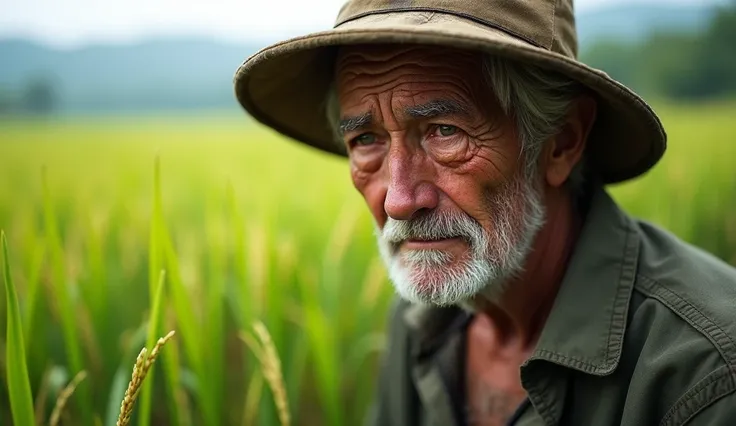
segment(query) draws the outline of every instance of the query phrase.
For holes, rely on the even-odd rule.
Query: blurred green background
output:
[[[231,77],[241,61],[276,36],[235,32],[228,38],[201,35],[199,28],[189,33],[181,15],[176,30],[167,35],[131,32],[120,40],[69,32],[73,25],[43,35],[43,19],[35,32],[22,25],[4,26],[0,42],[0,226],[8,237],[9,265],[17,292],[36,422],[45,425],[63,387],[82,369],[89,374],[69,399],[61,424],[114,426],[137,353],[146,345],[152,298],[161,269],[166,270],[161,317],[154,336],[177,332],[154,368],[150,392],[141,395],[132,422],[141,425],[278,425],[279,419],[261,368],[242,338],[256,320],[265,323],[279,355],[293,425],[358,425],[372,396],[377,360],[383,348],[385,313],[394,295],[376,251],[368,211],[351,185],[345,162],[281,138],[242,114],[232,95]],[[660,225],[736,266],[736,92],[736,5],[732,2],[661,2],[615,4],[591,0],[579,2],[580,57],[643,94],[661,116],[670,138],[666,158],[647,176],[610,189],[628,212]],[[0,425],[11,425],[5,331],[8,306],[3,295],[0,308]],[[330,2],[328,16],[303,14],[302,19],[331,20],[340,2]],[[246,3],[237,13],[268,13]],[[234,14],[222,3],[211,3],[223,15]],[[18,6],[16,18],[36,16]]]

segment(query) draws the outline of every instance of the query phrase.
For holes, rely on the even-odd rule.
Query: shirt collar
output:
[[[630,220],[617,206],[603,188],[597,188],[592,196],[590,208],[561,285],[534,352],[525,365],[535,360],[544,360],[593,375],[607,375],[614,371],[621,357],[630,299],[636,274],[639,250],[639,237]]]
[[[584,224],[553,306],[541,334],[534,353],[525,364],[538,360],[544,360],[590,374],[605,375],[614,371],[620,360],[630,298],[636,273],[639,245],[639,239],[629,219],[617,206],[604,189],[599,187],[593,190],[589,208]],[[430,353],[441,345],[448,335],[461,330],[471,314],[457,307],[437,307],[422,305],[413,305],[404,311],[404,321],[414,333],[413,356],[422,356]]]

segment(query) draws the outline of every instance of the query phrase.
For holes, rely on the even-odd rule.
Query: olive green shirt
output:
[[[646,222],[634,220],[620,210],[604,189],[598,188],[590,200],[583,227],[551,311],[532,355],[520,368],[520,380],[529,397],[520,407],[508,424],[518,425],[642,426],[647,425],[735,426],[736,418],[736,270],[707,253]],[[367,423],[372,426],[462,426],[468,423],[464,411],[465,329],[471,314],[459,309],[422,306],[399,301],[392,309],[386,352],[382,361],[376,399]]]

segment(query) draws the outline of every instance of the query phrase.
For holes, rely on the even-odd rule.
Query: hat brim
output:
[[[344,148],[335,141],[326,114],[326,96],[334,75],[334,62],[338,47],[359,44],[416,44],[442,46],[479,51],[527,63],[558,72],[580,82],[598,95],[597,117],[588,142],[588,166],[594,169],[603,183],[616,183],[631,179],[648,171],[662,156],[666,148],[666,134],[658,117],[647,103],[631,90],[600,71],[560,54],[538,47],[505,32],[458,16],[446,15],[439,19],[426,19],[426,15],[416,12],[393,12],[366,16],[347,22],[338,28],[291,39],[265,48],[247,59],[236,72],[234,82],[237,100],[254,119],[288,137],[330,153],[345,156]]]

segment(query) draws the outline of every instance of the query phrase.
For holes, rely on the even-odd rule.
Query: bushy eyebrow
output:
[[[373,118],[371,113],[365,113],[360,115],[354,116],[349,116],[343,117],[340,121],[339,126],[339,130],[341,136],[349,132],[353,132],[359,130],[366,129],[372,125]]]
[[[405,108],[404,113],[411,118],[415,118],[430,119],[455,114],[468,115],[468,109],[466,105],[457,101],[449,99],[437,99],[424,104],[412,106]]]
[[[414,119],[430,119],[453,114],[469,115],[469,108],[464,103],[449,99],[438,99],[423,104],[406,107],[403,112],[405,115]],[[372,113],[368,112],[354,116],[348,116],[341,118],[338,128],[341,136],[347,133],[370,128],[373,123],[373,118]]]

